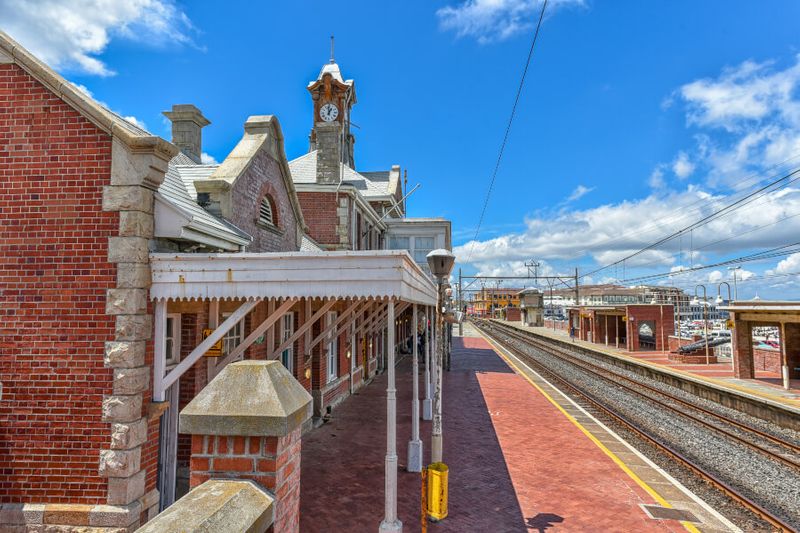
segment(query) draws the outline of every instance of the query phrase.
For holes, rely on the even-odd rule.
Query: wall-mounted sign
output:
[[[220,339],[203,355],[206,357],[222,357],[222,339]],[[209,329],[203,329],[203,339],[206,339],[215,330]]]

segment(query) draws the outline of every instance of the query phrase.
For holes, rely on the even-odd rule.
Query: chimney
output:
[[[201,163],[202,145],[202,136],[201,132],[202,128],[210,124],[197,107],[191,104],[179,104],[173,106],[171,111],[166,111],[162,113],[172,122],[172,143],[179,147],[183,153],[184,153],[197,163]]]

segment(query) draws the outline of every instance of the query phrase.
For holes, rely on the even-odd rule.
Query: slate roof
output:
[[[211,230],[217,235],[221,235],[235,243],[239,243],[243,240],[248,242],[252,240],[251,236],[223,218],[217,217],[208,212],[196,202],[196,192],[192,183],[190,192],[187,186],[187,181],[191,183],[195,176],[200,176],[212,172],[216,165],[197,165],[187,156],[181,152],[170,161],[164,180],[159,187],[158,192],[164,200],[182,212],[191,219],[189,226],[193,229],[200,232]]]
[[[305,234],[302,234],[301,239],[300,251],[309,252],[323,251],[322,249],[312,238]]]
[[[343,183],[350,185],[359,190],[364,197],[368,199],[376,197],[386,196],[391,194],[388,188],[389,182],[389,171],[359,173],[347,165],[343,165]],[[314,150],[289,162],[289,166],[292,176],[293,182],[297,184],[311,184],[316,183],[317,163],[317,151]]]

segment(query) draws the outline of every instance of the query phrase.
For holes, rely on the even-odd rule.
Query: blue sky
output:
[[[238,141],[247,115],[276,114],[282,124],[289,159],[306,153],[312,106],[305,87],[328,58],[329,34],[336,33],[336,56],[345,76],[356,79],[359,101],[355,108],[357,168],[370,171],[398,164],[408,169],[410,184],[423,184],[409,203],[411,216],[444,216],[452,219],[456,250],[465,272],[522,273],[525,259],[542,260],[545,272],[589,271],[622,257],[728,203],[771,176],[800,166],[800,43],[797,36],[800,2],[774,0],[757,9],[743,1],[648,1],[551,0],[483,226],[475,244],[471,243],[540,7],[539,0],[449,0],[398,2],[205,2],[68,0],[27,2],[0,0],[2,28],[112,109],[135,118],[156,134],[170,136],[161,112],[175,103],[195,103],[213,123],[204,132],[204,152],[221,160]],[[791,185],[751,206],[615,268],[600,271],[584,282],[616,281],[714,263],[799,240],[800,192]],[[800,253],[742,265],[749,281],[740,286],[742,296],[796,297]],[[715,283],[730,276],[725,266],[675,276],[671,282],[692,288],[695,282]]]

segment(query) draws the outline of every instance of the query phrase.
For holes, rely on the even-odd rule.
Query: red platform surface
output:
[[[638,504],[656,502],[524,378],[513,372],[482,338],[455,338],[451,371],[445,376],[444,407],[444,460],[450,467],[450,516],[440,523],[428,525],[428,532],[621,531],[683,531],[679,522],[649,520]],[[383,499],[386,407],[385,374],[344,402],[335,412],[333,420],[304,436],[302,457],[301,528],[302,532],[352,531],[375,532],[383,515]],[[398,365],[398,394],[399,516],[406,532],[420,531],[420,474],[405,472],[406,449],[411,429],[411,384],[410,361],[408,357]],[[426,462],[429,458],[430,422],[421,422]]]

